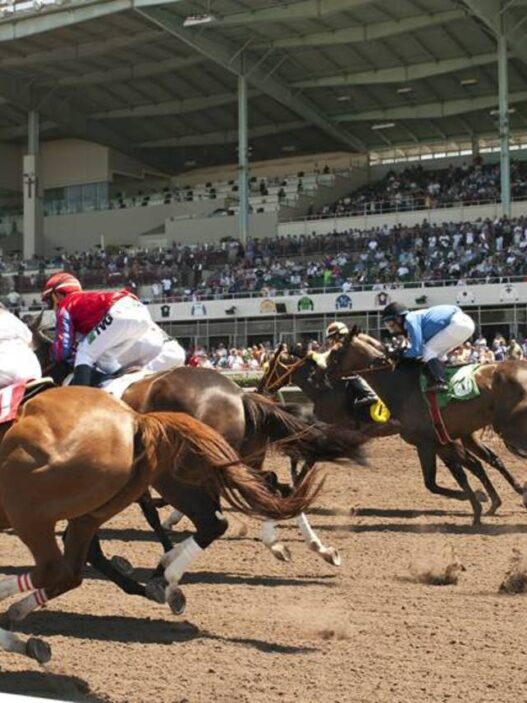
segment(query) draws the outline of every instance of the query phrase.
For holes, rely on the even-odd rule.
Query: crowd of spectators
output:
[[[229,348],[222,343],[210,349],[200,345],[189,352],[188,365],[196,367],[213,368],[223,371],[241,372],[239,373],[265,371],[274,352],[272,345],[267,342],[245,347],[235,347]],[[527,337],[522,339],[512,336],[508,339],[499,333],[492,339],[488,341],[486,337],[480,333],[474,339],[455,349],[448,355],[448,363],[453,364],[480,363],[488,363],[510,359],[518,360],[527,358]],[[324,350],[324,345],[320,345],[315,339],[307,342],[306,349],[315,351]]]
[[[27,263],[21,262],[13,278],[16,292],[38,291],[51,269],[64,269],[77,275],[86,287],[107,287],[129,286],[135,292],[141,285],[150,287],[141,293],[148,300],[192,300],[240,294],[272,295],[279,291],[293,294],[321,290],[349,292],[367,287],[377,290],[400,287],[415,281],[431,286],[441,281],[459,285],[473,281],[494,282],[521,280],[527,276],[527,216],[509,220],[505,218],[467,223],[422,224],[413,226],[396,225],[366,230],[350,230],[317,235],[247,241],[246,247],[234,240],[215,245],[190,247],[178,244],[166,250],[150,252],[130,249],[89,252],[75,255],[59,254],[51,259],[41,261],[37,271],[27,271]],[[10,287],[10,277],[2,277],[4,295]]]
[[[324,206],[320,211],[310,213],[311,217],[328,217],[373,214],[386,212],[414,210],[474,204],[497,201],[500,197],[500,164],[483,164],[481,157],[475,157],[474,162],[439,170],[425,170],[421,164],[409,167],[398,173],[392,170],[380,181],[368,184],[328,205]],[[513,161],[511,165],[511,196],[518,199],[527,197],[527,162]]]

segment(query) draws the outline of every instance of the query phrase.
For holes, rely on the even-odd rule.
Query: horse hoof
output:
[[[527,509],[527,486],[524,486],[522,494],[522,499],[524,507]]]
[[[157,579],[149,581],[145,584],[145,594],[148,599],[160,604],[166,604],[165,589],[165,582],[161,579]]]
[[[328,563],[336,567],[340,567],[342,563],[341,555],[338,550],[332,547],[329,547],[321,553],[322,558]]]
[[[488,509],[485,514],[488,516],[494,516],[497,512],[499,508],[501,505],[501,503],[498,504],[493,505]]]
[[[131,576],[134,572],[134,568],[130,562],[125,558],[117,555],[112,557],[110,561],[115,568],[122,574],[126,576]]]
[[[279,561],[288,562],[292,561],[292,555],[288,547],[281,543],[276,543],[271,546],[271,551],[275,558],[279,560]]]
[[[167,588],[166,595],[166,600],[173,614],[180,616],[185,612],[186,606],[186,598],[181,589],[177,586],[172,586]]]
[[[489,499],[487,495],[484,491],[480,490],[476,490],[474,493],[477,500],[481,503],[488,502]]]
[[[26,655],[35,660],[41,664],[44,664],[50,661],[52,654],[50,645],[42,639],[30,637],[26,643]]]
[[[28,612],[21,607],[21,602],[12,604],[7,611],[7,617],[11,624],[13,624],[21,621],[27,616]]]

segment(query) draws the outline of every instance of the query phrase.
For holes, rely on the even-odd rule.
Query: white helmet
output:
[[[326,332],[326,338],[329,338],[342,335],[342,336],[347,335],[349,331],[347,326],[343,323],[338,321],[334,321],[327,327]]]

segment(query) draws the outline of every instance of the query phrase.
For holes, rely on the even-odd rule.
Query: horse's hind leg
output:
[[[523,486],[510,472],[506,467],[498,455],[482,442],[476,440],[474,436],[463,438],[463,443],[467,450],[480,459],[487,463],[498,471],[519,495],[523,495]]]
[[[469,471],[478,478],[486,490],[491,501],[491,505],[486,514],[489,515],[494,515],[502,504],[502,501],[485,471],[483,466],[479,460],[469,452],[464,452],[463,455],[462,465]]]
[[[172,542],[163,528],[157,510],[154,506],[151,497],[149,493],[145,493],[138,501],[140,507],[148,523],[158,538],[163,547],[164,551],[167,552],[171,550],[173,546]]]
[[[419,457],[425,487],[432,493],[440,495],[457,500],[468,500],[468,496],[464,491],[446,488],[439,485],[436,481],[437,466],[436,447],[432,444],[428,445],[418,445],[417,450]],[[445,464],[444,451],[440,447],[438,454]]]
[[[174,613],[179,615],[184,612],[186,605],[186,600],[179,584],[182,577],[192,562],[209,546],[217,539],[223,535],[228,526],[228,522],[221,512],[219,497],[211,495],[208,491],[200,487],[195,487],[175,480],[169,476],[162,476],[155,487],[170,503],[183,511],[196,527],[196,533],[175,546],[162,557],[161,564],[164,569],[164,576],[168,584],[165,593],[167,602]]]

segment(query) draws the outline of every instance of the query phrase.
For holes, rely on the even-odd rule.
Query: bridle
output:
[[[358,369],[354,369],[348,376],[358,375],[366,373],[370,373],[387,369],[395,370],[396,364],[390,358],[385,355],[378,357],[372,360],[369,365]],[[341,352],[346,345],[345,342],[341,342],[337,351]]]
[[[292,364],[287,364],[280,359],[284,352],[280,352],[273,358],[267,371],[258,387],[258,392],[267,392],[272,394],[278,390],[286,384],[294,373],[305,364],[308,359],[307,356],[301,358]],[[277,377],[273,382],[269,382],[276,373]],[[285,372],[281,374],[277,374],[277,368]]]

